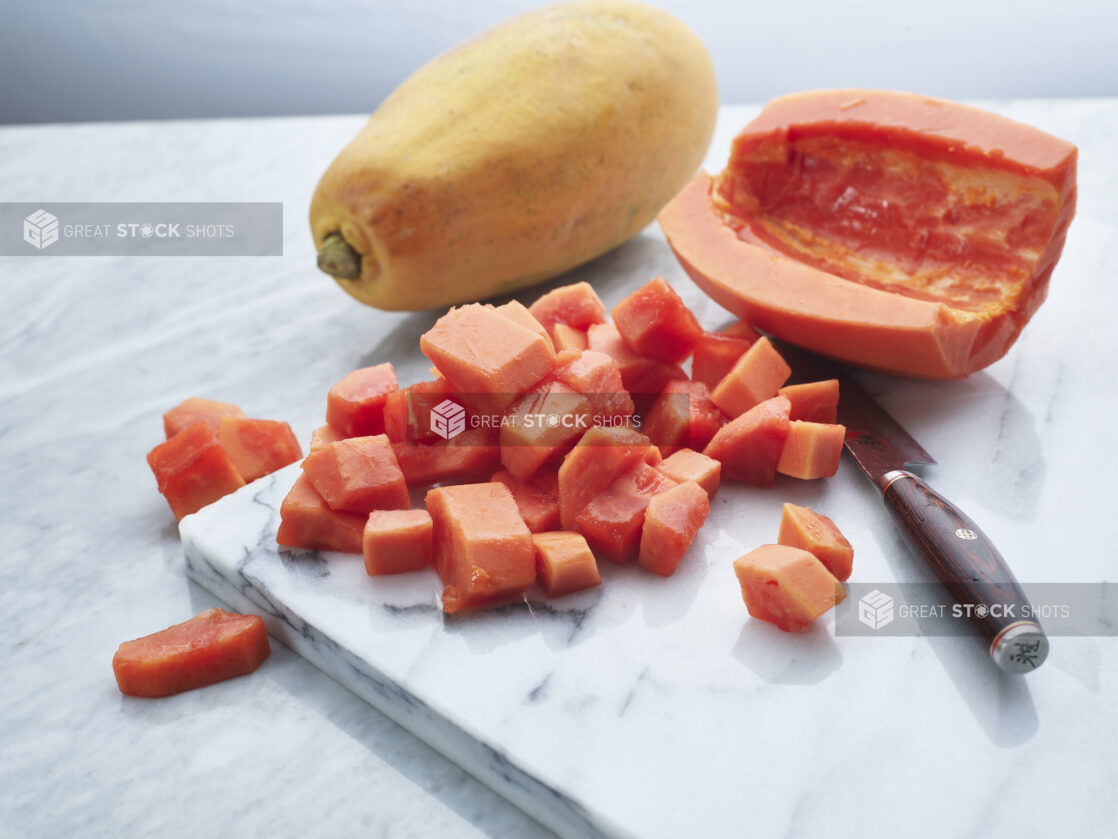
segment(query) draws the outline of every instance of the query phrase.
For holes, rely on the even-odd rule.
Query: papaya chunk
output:
[[[219,420],[219,439],[230,460],[246,483],[258,479],[300,459],[303,453],[295,435],[288,422],[225,416]]]
[[[330,389],[327,399],[326,422],[345,437],[380,435],[384,432],[384,405],[389,393],[398,389],[398,383],[394,369],[389,362],[352,371]]]
[[[754,341],[718,333],[707,332],[694,343],[692,355],[692,379],[703,383],[713,391],[749,348]]]
[[[562,528],[566,530],[576,530],[578,517],[592,500],[607,489],[619,476],[645,457],[650,444],[648,438],[631,428],[594,426],[585,432],[573,449],[567,455],[558,471],[559,492]]]
[[[157,481],[158,491],[164,496],[176,518],[181,519],[246,484],[221,444],[208,421],[198,420],[148,452],[147,461]]]
[[[611,310],[614,323],[622,339],[632,350],[640,355],[670,364],[677,364],[690,356],[692,345],[704,334],[694,315],[667,281],[662,277],[657,277],[627,296]]]
[[[313,431],[309,445],[309,451],[314,452],[332,443],[345,438],[339,432],[328,425],[323,425]]]
[[[408,487],[420,487],[448,481],[476,478],[489,474],[500,465],[500,450],[497,430],[479,427],[467,429],[450,439],[441,439],[431,443],[398,442],[391,445]]]
[[[710,511],[709,494],[695,481],[686,481],[654,495],[649,501],[643,524],[639,550],[639,564],[648,570],[665,577],[672,575],[692,543]]]
[[[845,592],[839,582],[812,553],[798,548],[782,545],[763,545],[734,561],[734,570],[740,584],[744,602],[753,617],[773,623],[785,632],[801,631],[812,621],[833,607],[845,597]]]
[[[615,324],[599,324],[591,326],[588,332],[589,349],[611,356],[617,364],[621,374],[623,386],[632,396],[635,402],[642,398],[649,403],[659,394],[670,381],[687,379],[686,372],[677,365],[638,354],[623,341]]]
[[[722,427],[702,453],[719,461],[722,465],[722,476],[727,479],[744,481],[760,487],[771,487],[775,481],[776,470],[787,438],[790,424],[788,418],[789,404],[786,398],[778,396],[762,402]]]
[[[520,478],[527,478],[537,471],[555,452],[589,429],[592,409],[586,396],[555,380],[541,390],[526,394],[505,413],[500,429],[501,463],[508,471]]]
[[[790,405],[790,419],[822,423],[836,423],[837,407],[839,396],[839,383],[837,379],[826,380],[785,386],[779,390],[779,394],[789,399]]]
[[[507,319],[539,335],[550,344],[554,343],[549,332],[531,313],[527,307],[516,300],[494,307],[495,311]]]
[[[557,380],[587,397],[594,413],[601,417],[620,417],[632,414],[634,409],[633,401],[623,382],[621,371],[616,361],[607,354],[592,350],[587,350],[557,366],[555,373]]]
[[[590,283],[581,282],[558,287],[544,294],[529,306],[529,311],[544,328],[548,332],[554,334],[556,326],[563,325],[577,330],[586,331],[592,324],[604,323],[606,319],[606,308]]]
[[[112,665],[119,689],[125,695],[151,698],[168,696],[254,672],[270,654],[270,645],[262,619],[256,615],[241,615],[214,608],[205,611],[185,622],[120,645],[113,658]]]
[[[311,483],[305,474],[300,474],[281,505],[279,525],[276,538],[277,543],[285,546],[313,550],[329,550],[358,554],[362,553],[363,532],[367,519],[365,515],[332,510]]]
[[[721,462],[699,452],[684,448],[663,459],[660,463],[654,464],[658,470],[679,483],[693,481],[703,488],[709,497],[713,497],[719,488],[721,472]]]
[[[642,430],[664,454],[669,455],[683,447],[700,450],[707,445],[726,419],[719,408],[713,403],[709,389],[702,382],[684,381],[669,382],[650,409]]]
[[[364,527],[362,544],[365,569],[370,576],[377,576],[409,572],[422,569],[430,563],[433,533],[433,524],[430,514],[424,509],[376,510],[370,513]]]
[[[511,491],[502,483],[488,482],[441,487],[427,491],[426,504],[434,525],[433,565],[445,585],[442,600],[444,612],[451,613],[478,607],[526,590],[536,579],[536,559],[530,532],[521,517]]]
[[[798,421],[791,421],[785,443],[776,467],[779,473],[802,479],[814,479],[833,476],[837,472],[845,438],[845,427],[841,425]]]
[[[596,561],[586,541],[580,534],[563,531],[533,533],[532,540],[537,562],[537,578],[547,596],[553,598],[584,589],[599,585],[601,580]]]
[[[712,391],[712,401],[725,413],[732,418],[740,415],[762,401],[774,396],[791,375],[791,369],[767,337],[763,337],[749,347]]]
[[[302,463],[302,469],[315,489],[333,510],[367,514],[376,509],[407,509],[410,505],[405,478],[388,437],[383,435],[348,438],[331,444],[307,456]]]
[[[216,435],[219,430],[220,417],[245,417],[244,412],[236,404],[221,402],[201,397],[191,397],[163,414],[165,436],[168,440],[187,427],[198,421],[204,422]]]
[[[576,519],[577,527],[595,553],[619,564],[626,564],[637,558],[646,511],[652,497],[676,485],[673,480],[642,461],[638,461],[634,466],[614,480],[606,490],[589,502]]]
[[[580,330],[562,323],[557,323],[553,329],[551,336],[557,352],[574,349],[581,350],[589,349],[588,338],[586,330]]]
[[[852,570],[853,548],[830,518],[807,507],[784,503],[777,540],[779,544],[807,550],[817,558],[837,580],[844,581],[848,579]]]
[[[510,490],[523,520],[532,533],[558,530],[560,525],[559,485],[557,473],[546,470],[541,470],[527,480],[521,480],[505,469],[493,474],[491,480],[502,483]]]
[[[1029,126],[978,109],[917,94],[864,90],[825,90],[775,98],[734,140],[728,165],[717,178],[702,171],[660,214],[660,223],[675,254],[691,278],[717,302],[774,336],[850,363],[894,373],[931,378],[961,378],[1002,358],[1043,301],[1075,210],[1077,151],[1071,144]]]

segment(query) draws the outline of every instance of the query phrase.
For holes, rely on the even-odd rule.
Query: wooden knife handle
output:
[[[969,517],[911,472],[897,470],[884,477],[883,498],[900,526],[979,632],[989,643],[990,655],[998,666],[1010,673],[1027,673],[1039,667],[1048,654],[1048,640],[1035,618],[1027,597],[995,546]]]

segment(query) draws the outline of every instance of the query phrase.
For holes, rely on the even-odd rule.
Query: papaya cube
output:
[[[590,427],[591,407],[587,398],[560,382],[553,381],[541,390],[528,393],[511,407],[503,417],[500,429],[501,463],[509,472],[520,478],[526,478],[533,474],[560,448],[572,442]]]
[[[154,447],[147,455],[147,461],[156,478],[158,490],[165,498],[177,520],[190,514],[245,485],[242,478],[207,421],[198,420],[177,433],[169,440]]]
[[[615,479],[643,458],[649,447],[649,439],[629,427],[594,426],[587,431],[564,459],[558,471],[559,494],[562,529],[575,531],[577,517],[594,498],[608,489]]]
[[[557,380],[587,397],[594,413],[601,417],[627,416],[633,413],[634,407],[632,399],[624,385],[619,365],[610,355],[593,350],[587,350],[557,366],[555,373]]]
[[[790,405],[790,419],[822,423],[836,423],[839,395],[839,383],[837,379],[826,380],[785,386],[779,390],[779,394],[789,399]]]
[[[649,501],[643,524],[639,549],[639,564],[648,570],[665,577],[672,575],[705,521],[710,509],[709,494],[695,481],[686,481],[656,494]]]
[[[585,350],[589,347],[587,332],[558,322],[553,329],[551,335],[555,348],[559,352],[572,349]]]
[[[300,474],[281,505],[279,526],[276,539],[278,543],[285,546],[315,550],[330,550],[358,554],[362,553],[362,539],[367,517],[363,515],[332,510],[315,489],[305,474]]]
[[[550,344],[554,343],[549,332],[530,312],[524,305],[514,300],[495,307],[495,311],[511,321],[542,336]]]
[[[366,572],[371,576],[387,575],[420,570],[430,563],[433,533],[433,524],[430,514],[424,509],[376,510],[369,514],[363,533],[363,555]]]
[[[720,462],[699,452],[684,448],[672,454],[655,466],[659,471],[678,482],[695,481],[711,498],[717,491],[720,483],[721,467]]]
[[[453,395],[452,387],[441,377],[431,381],[419,382],[401,390],[389,394],[384,405],[385,433],[393,443],[435,440],[443,438],[432,429],[431,417],[434,409]]]
[[[453,480],[476,478],[489,474],[500,465],[500,450],[497,429],[480,427],[467,429],[450,439],[441,439],[432,443],[397,442],[391,445],[408,487],[417,487]]]
[[[731,418],[737,417],[757,404],[776,395],[779,389],[791,375],[791,370],[767,337],[762,337],[747,350],[712,391],[712,400]]]
[[[777,471],[795,478],[812,479],[832,476],[837,472],[845,438],[845,427],[841,425],[799,421],[792,421],[777,465]]]
[[[170,439],[185,428],[199,421],[203,422],[217,435],[219,428],[219,421],[222,416],[245,417],[244,412],[235,404],[216,401],[200,397],[191,397],[163,414],[163,421],[166,439]]]
[[[729,372],[751,345],[751,341],[718,333],[707,332],[694,343],[692,355],[692,380],[702,382],[712,391]]]
[[[784,545],[763,545],[734,561],[734,569],[741,586],[742,596],[749,612],[753,617],[773,623],[786,632],[799,631],[843,599],[845,593],[841,585],[820,561],[808,551]]]
[[[585,282],[558,287],[544,294],[529,306],[529,311],[548,332],[554,334],[556,325],[563,325],[585,331],[593,324],[604,323],[606,319],[606,311],[604,305],[592,286]]]
[[[564,531],[534,533],[532,539],[537,565],[537,578],[545,593],[552,598],[598,585],[602,583],[595,558],[585,540],[581,535]]]
[[[623,341],[615,324],[597,324],[588,329],[588,342],[590,350],[601,352],[613,358],[619,369],[623,386],[633,397],[635,402],[650,404],[670,381],[687,379],[686,373],[677,365],[638,354]]]
[[[511,491],[502,483],[488,482],[441,487],[429,491],[426,496],[426,505],[434,525],[433,564],[444,584],[442,601],[444,612],[451,613],[480,606],[525,590],[536,580],[535,556],[530,532],[521,517]]]
[[[669,382],[650,410],[641,430],[665,453],[670,454],[683,447],[700,450],[707,445],[726,420],[720,409],[712,402],[710,391],[704,383],[684,380]]]
[[[298,460],[302,457],[302,451],[294,432],[287,422],[226,416],[220,419],[218,437],[230,460],[245,482],[250,482]]]
[[[302,463],[302,469],[316,490],[333,510],[367,514],[376,509],[407,509],[410,504],[405,478],[387,436],[381,435],[346,438],[308,455]]]
[[[551,372],[554,347],[548,338],[504,316],[491,307],[478,304],[471,304],[449,310],[420,340],[421,349],[458,393],[479,397],[478,404],[491,411],[501,411],[522,393],[526,392]]]
[[[650,466],[658,466],[664,459],[661,451],[659,447],[654,445],[650,445],[647,450],[643,459],[644,463]]]
[[[390,362],[351,371],[330,389],[327,399],[326,422],[344,437],[381,435],[384,431],[384,405],[388,394],[398,389],[398,383],[394,369]]]
[[[344,438],[339,432],[328,425],[324,425],[312,431],[309,447],[309,452],[314,452]]]
[[[738,320],[721,330],[720,334],[731,337],[742,339],[751,344],[756,342],[762,336],[749,323],[744,320]]]
[[[633,467],[619,477],[602,493],[589,502],[576,519],[577,527],[595,553],[620,564],[626,564],[637,558],[647,507],[653,496],[676,485],[674,481],[642,461],[638,461]]]
[[[611,314],[615,325],[624,342],[638,354],[674,365],[690,356],[693,343],[704,333],[694,315],[667,281],[662,277],[657,277],[645,285],[631,293],[612,309]]]
[[[502,483],[510,490],[523,520],[532,533],[556,530],[560,527],[559,490],[557,473],[547,470],[541,470],[527,480],[521,480],[506,470],[501,470],[492,475],[491,480]]]
[[[831,519],[806,507],[784,503],[777,542],[781,544],[809,551],[827,568],[836,579],[843,581],[848,579],[852,570],[853,548]]]
[[[790,424],[788,418],[789,403],[785,397],[774,397],[755,406],[722,427],[702,453],[719,461],[722,465],[722,476],[727,479],[743,481],[761,487],[770,487],[775,481],[776,471],[788,434]]]

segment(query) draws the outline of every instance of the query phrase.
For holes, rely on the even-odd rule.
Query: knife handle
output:
[[[1041,665],[1047,656],[1049,644],[1024,592],[995,546],[970,518],[916,475],[902,469],[887,474],[882,482],[882,496],[894,517],[940,581],[961,606],[979,633],[987,640],[991,657],[997,665],[1007,672],[1016,674],[1030,672]]]

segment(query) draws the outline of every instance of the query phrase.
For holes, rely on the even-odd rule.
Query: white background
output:
[[[0,123],[369,112],[412,70],[458,41],[513,14],[541,4],[515,0],[409,3],[386,0],[279,0],[263,2],[204,0],[124,0],[33,2],[4,1],[0,27]],[[903,0],[827,0],[716,2],[665,0],[656,4],[675,12],[701,36],[713,56],[724,102],[762,102],[780,93],[820,87],[857,86],[905,89],[952,98],[1118,96],[1118,3],[1113,0],[948,0],[914,3]]]

